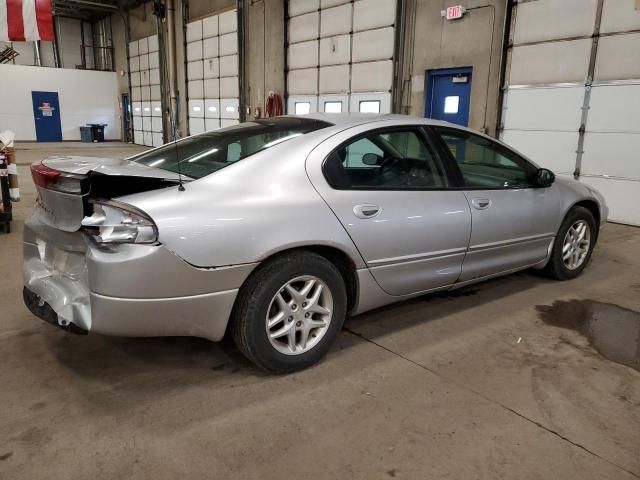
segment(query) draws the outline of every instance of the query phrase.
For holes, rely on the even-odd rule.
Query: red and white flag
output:
[[[50,41],[54,40],[52,13],[52,0],[0,0],[0,41],[30,41],[41,40]]]

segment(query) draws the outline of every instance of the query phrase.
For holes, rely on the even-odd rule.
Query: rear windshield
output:
[[[282,117],[269,119],[252,121],[189,137],[160,147],[130,158],[129,160],[149,166],[178,173],[178,163],[181,174],[196,179],[203,177],[270,147],[295,137],[330,126],[331,124],[318,120],[293,117]]]

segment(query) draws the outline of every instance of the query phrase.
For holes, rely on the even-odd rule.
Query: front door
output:
[[[32,91],[32,100],[34,116],[36,136],[37,142],[62,142],[61,121],[60,110],[58,96],[58,92],[50,92]]]
[[[402,295],[425,291],[452,284],[458,279],[467,247],[471,228],[471,216],[468,204],[463,192],[448,189],[449,180],[440,160],[429,146],[420,127],[397,127],[390,129],[377,129],[351,138],[331,153],[324,163],[324,175],[330,187],[324,182],[317,182],[317,187],[353,240],[378,284],[390,295]]]
[[[426,94],[425,117],[446,121],[468,127],[471,89],[472,67],[464,67],[464,68],[429,70],[426,76]]]
[[[442,127],[432,127],[447,146],[462,174],[465,194],[471,208],[472,220],[472,232],[469,244],[469,249],[462,268],[461,282],[531,266],[545,259],[556,233],[558,219],[556,213],[560,211],[561,199],[556,185],[546,188],[536,188],[531,184],[538,168],[510,150],[489,138],[458,129]]]

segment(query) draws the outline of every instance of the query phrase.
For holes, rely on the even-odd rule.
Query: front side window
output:
[[[137,163],[178,173],[179,169],[185,176],[197,179],[203,177],[270,147],[293,138],[332,125],[327,122],[317,120],[288,117],[284,117],[248,122],[189,137],[140,154],[128,159]]]
[[[458,166],[464,179],[465,186],[469,188],[487,189],[524,188],[532,187],[537,168],[516,154],[498,143],[484,137],[460,130],[444,127],[433,127],[445,143]]]
[[[420,131],[411,129],[407,130],[379,131],[362,136],[344,144],[329,155],[325,162],[323,169],[328,182],[334,189],[357,189],[382,190],[443,188],[447,186],[446,175],[439,160],[428,147]]]

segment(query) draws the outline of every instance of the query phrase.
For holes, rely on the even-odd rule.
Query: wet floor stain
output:
[[[640,371],[640,312],[626,309],[616,305],[586,300],[570,300],[568,301],[556,301],[551,305],[540,305],[536,307],[540,318],[547,324],[577,331],[588,339],[592,347],[607,359],[630,367]]]

